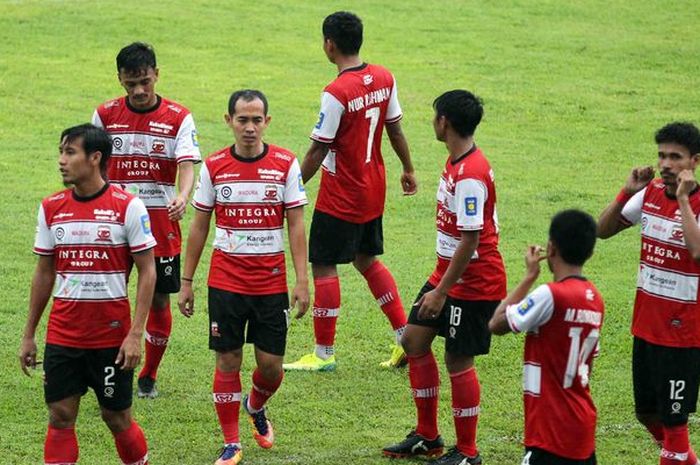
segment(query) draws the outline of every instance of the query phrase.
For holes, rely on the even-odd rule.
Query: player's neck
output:
[[[84,198],[91,197],[101,191],[105,187],[106,182],[101,175],[98,175],[74,185],[73,190],[76,196]]]
[[[335,58],[335,63],[337,67],[339,73],[341,73],[347,69],[357,67],[363,64],[362,60],[359,55],[353,55],[349,56],[339,56]]]
[[[474,140],[472,136],[466,138],[449,138],[444,142],[447,148],[450,155],[450,159],[453,161],[458,159],[464,155],[471,150],[474,146]]]
[[[233,150],[235,155],[241,158],[251,159],[261,156],[265,151],[265,144],[261,141],[258,145],[250,146],[244,145],[234,144]]]
[[[571,265],[560,261],[557,263],[552,263],[552,270],[554,281],[560,281],[568,277],[575,276],[582,276],[583,267],[581,266]]]

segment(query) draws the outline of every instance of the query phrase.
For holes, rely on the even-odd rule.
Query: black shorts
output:
[[[179,292],[180,288],[180,255],[176,255],[171,257],[155,257],[157,280],[156,278],[155,292],[162,294],[171,294]]]
[[[43,364],[45,376],[44,391],[46,403],[53,403],[75,395],[83,396],[89,387],[93,389],[96,395],[99,405],[106,409],[113,411],[122,411],[132,406],[133,370],[123,371],[114,363],[119,351],[119,347],[99,349],[82,349],[50,344],[46,344]]]
[[[635,409],[638,414],[657,414],[660,418],[663,425],[670,426],[680,425],[687,423],[689,414],[696,411],[700,373],[700,348],[681,348],[662,346],[652,344],[640,338],[634,337],[632,361]]]
[[[463,355],[473,356],[487,354],[490,348],[491,334],[488,328],[488,323],[500,301],[471,301],[455,299],[448,296],[439,317],[434,319],[418,319],[418,312],[419,308],[416,304],[424,294],[434,289],[432,285],[426,282],[416,298],[408,319],[409,324],[436,328],[439,335],[445,338],[445,348],[447,352]]]
[[[553,454],[542,449],[526,447],[526,453],[520,465],[597,465],[595,451],[591,456],[586,459],[579,460],[566,458]]]
[[[360,224],[348,222],[325,213],[315,210],[312,219],[309,240],[309,261],[314,264],[325,265],[345,264],[354,261],[358,254],[363,254],[371,256],[383,255],[383,236],[382,217]]]
[[[289,299],[287,293],[263,295],[245,295],[209,287],[208,301],[210,330],[209,335],[209,349],[219,352],[224,352],[240,349],[245,342],[252,343],[261,350],[268,353],[281,356],[285,353],[287,332],[289,320]],[[247,322],[247,335],[244,337]]]

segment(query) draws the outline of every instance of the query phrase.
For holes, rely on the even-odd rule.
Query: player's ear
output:
[[[698,163],[700,160],[700,153],[696,153],[691,155],[691,164],[693,171],[697,167]]]
[[[550,240],[548,240],[546,251],[546,255],[549,259],[550,258],[554,257],[557,253],[558,252],[554,243]]]
[[[270,115],[266,115],[265,118],[265,126],[268,126],[271,120],[271,116]]]
[[[91,163],[97,166],[99,166],[102,157],[102,153],[100,151],[96,151],[91,153],[88,157]]]
[[[226,114],[224,115],[224,119],[226,123],[226,124],[230,126],[232,122],[232,116],[228,114]]]

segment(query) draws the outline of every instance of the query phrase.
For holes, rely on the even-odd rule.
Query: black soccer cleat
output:
[[[479,454],[473,457],[466,456],[458,450],[456,446],[449,449],[449,451],[444,455],[434,460],[430,461],[427,465],[482,465],[482,460]]]
[[[383,448],[383,455],[394,458],[403,458],[419,456],[432,457],[440,456],[443,452],[444,442],[439,434],[434,440],[429,440],[419,435],[413,429],[402,442]]]
[[[147,376],[141,377],[143,378],[138,378],[137,383],[138,386],[137,395],[138,398],[146,398],[153,399],[158,396],[158,392],[155,386],[155,380]]]

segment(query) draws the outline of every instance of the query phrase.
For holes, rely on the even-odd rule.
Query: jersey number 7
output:
[[[365,114],[365,118],[370,119],[370,123],[368,135],[366,157],[365,163],[369,163],[371,159],[373,145],[375,132],[378,125],[380,114],[380,107],[375,107],[366,110]]]

